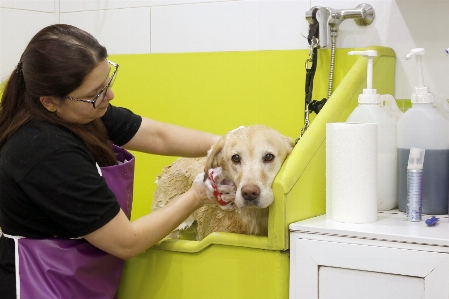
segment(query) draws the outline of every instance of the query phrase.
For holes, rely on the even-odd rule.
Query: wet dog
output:
[[[275,198],[271,186],[284,161],[292,150],[294,145],[292,140],[273,129],[262,125],[254,125],[236,129],[223,136],[213,147],[210,151],[208,157],[200,158],[180,158],[171,165],[165,168],[158,178],[158,184],[153,202],[153,210],[160,208],[178,196],[186,192],[191,186],[195,178],[202,172],[207,174],[209,169],[221,167],[224,176],[235,184],[236,188],[235,201],[232,203],[235,209],[225,210],[214,204],[202,206],[168,236],[177,239],[182,231],[192,226],[196,221],[197,240],[201,240],[213,232],[228,232],[264,236],[268,236],[268,208]]]

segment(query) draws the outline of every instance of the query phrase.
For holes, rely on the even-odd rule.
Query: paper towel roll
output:
[[[326,211],[333,221],[352,223],[364,223],[375,222],[377,219],[377,178],[378,158],[377,139],[377,124],[371,123],[328,123],[326,129],[326,205],[327,203]]]

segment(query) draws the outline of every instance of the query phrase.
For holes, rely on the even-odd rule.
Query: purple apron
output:
[[[16,279],[17,298],[25,299],[42,298],[50,299],[57,298],[71,298],[108,299],[116,297],[124,261],[95,247],[83,239],[60,239],[56,238],[44,239],[17,238],[16,243],[16,270],[19,274]],[[134,166],[134,156],[123,148],[114,146],[114,150],[117,154],[118,165],[100,168],[105,181],[116,196],[117,200],[125,214],[130,218],[133,192]]]

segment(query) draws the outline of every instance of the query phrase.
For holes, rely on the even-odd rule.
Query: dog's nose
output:
[[[246,185],[242,187],[241,192],[244,199],[250,201],[254,200],[258,198],[260,193],[260,189],[255,185]]]

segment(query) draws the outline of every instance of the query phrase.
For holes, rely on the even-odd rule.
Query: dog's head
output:
[[[236,191],[235,204],[240,208],[248,207],[265,208],[269,206],[274,200],[274,195],[271,188],[274,179],[281,167],[284,161],[293,148],[294,144],[292,140],[273,129],[262,125],[255,125],[239,128],[222,137],[213,147],[207,159],[205,166],[205,173],[211,168],[222,167],[224,176],[233,181],[236,187]]]

